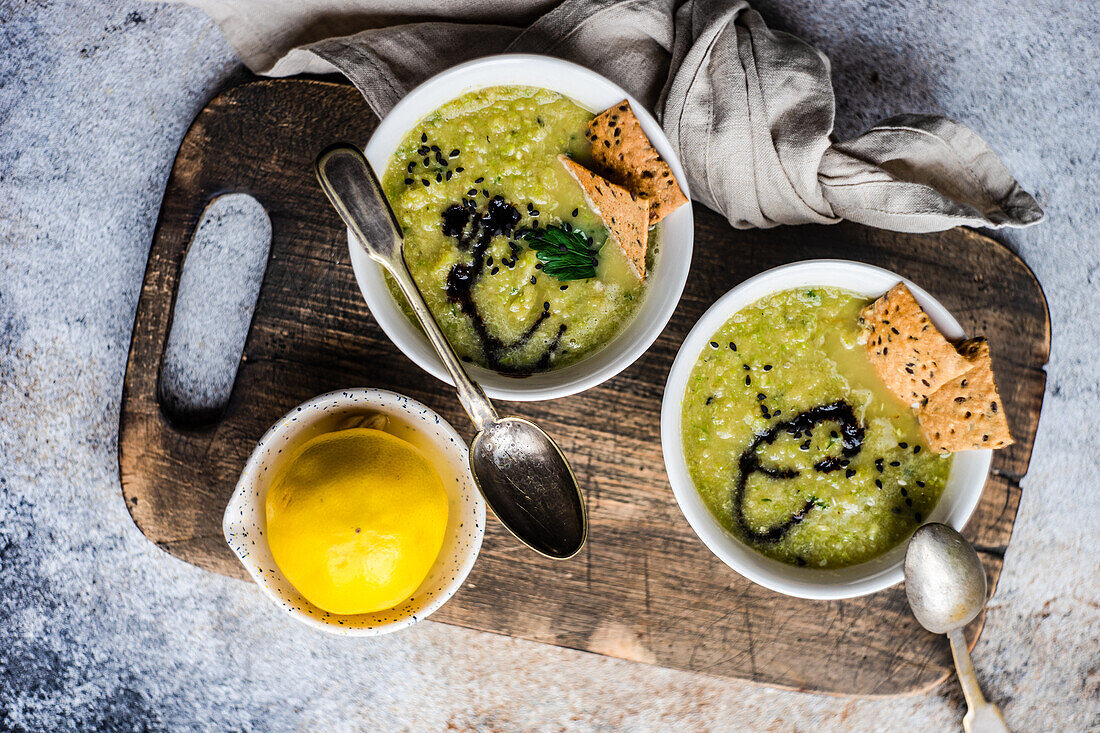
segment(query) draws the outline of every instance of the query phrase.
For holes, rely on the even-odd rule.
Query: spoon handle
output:
[[[324,150],[314,162],[317,176],[323,190],[366,254],[386,269],[393,278],[408,301],[421,326],[454,382],[461,403],[478,430],[499,418],[495,409],[480,386],[470,379],[454,351],[439,327],[409,271],[403,255],[403,234],[372,167],[358,149],[346,144],[336,144]]]
[[[968,733],[1011,733],[998,707],[985,699],[977,680],[963,633],[960,627],[947,633],[960,683],[967,702],[968,710],[963,720],[964,730]]]

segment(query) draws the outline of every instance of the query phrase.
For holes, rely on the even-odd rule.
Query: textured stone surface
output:
[[[300,627],[263,600],[255,588],[180,564],[143,540],[120,500],[116,456],[118,402],[135,301],[167,171],[188,123],[211,95],[241,70],[214,26],[194,9],[140,3],[0,2],[0,320],[0,729],[391,730],[956,730],[963,702],[952,682],[927,695],[881,700],[831,698],[676,672],[428,623],[388,638],[356,641],[330,638]],[[1048,222],[1030,230],[1000,234],[1034,267],[1049,297],[1055,335],[1045,410],[1005,571],[974,658],[989,696],[1001,702],[1013,729],[1074,731],[1100,728],[1100,592],[1096,581],[1100,507],[1096,408],[1100,394],[1094,359],[1100,342],[1100,249],[1094,232],[1100,211],[1100,59],[1097,3],[885,2],[782,0],[758,4],[768,21],[802,35],[831,55],[838,97],[838,131],[844,136],[894,112],[930,111],[952,115],[982,133],[1049,213]]]

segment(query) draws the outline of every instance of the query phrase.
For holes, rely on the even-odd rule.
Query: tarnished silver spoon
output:
[[[1008,728],[998,707],[986,701],[978,683],[962,630],[985,606],[987,587],[985,573],[975,550],[956,530],[944,524],[928,523],[915,530],[908,546],[904,563],[905,588],[910,606],[919,623],[931,632],[946,634],[949,640],[959,680],[969,709],[963,720],[963,729],[969,733],[1008,733]]]
[[[519,417],[500,417],[480,386],[470,379],[427,306],[404,261],[402,231],[388,203],[373,169],[358,149],[341,143],[323,150],[314,164],[322,188],[367,255],[384,267],[398,285],[452,379],[462,404],[478,431],[470,447],[469,460],[474,479],[491,510],[510,532],[535,551],[553,558],[569,558],[578,552],[586,540],[588,524],[583,499],[574,473],[556,443],[534,423]]]

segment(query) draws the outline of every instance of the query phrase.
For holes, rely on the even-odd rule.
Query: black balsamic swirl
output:
[[[557,333],[536,363],[530,366],[519,367],[505,363],[505,355],[526,344],[550,314],[546,305],[532,324],[514,341],[504,342],[489,330],[472,295],[473,287],[485,271],[487,251],[494,237],[502,235],[511,236],[521,217],[519,211],[498,194],[488,201],[483,209],[478,209],[474,200],[466,199],[447,208],[442,214],[442,230],[444,235],[454,238],[460,251],[470,253],[470,262],[455,264],[448,273],[446,284],[447,295],[469,318],[482,347],[485,359],[490,367],[502,373],[523,376],[548,369],[552,355],[566,329],[565,323],[560,325]],[[513,267],[519,252],[519,246],[511,240],[511,260]]]
[[[752,443],[743,451],[738,461],[739,476],[732,493],[733,515],[739,527],[750,541],[761,544],[772,544],[778,542],[816,506],[816,500],[811,498],[796,512],[779,524],[760,531],[754,529],[744,516],[743,499],[748,479],[757,472],[774,479],[793,479],[799,475],[799,471],[792,468],[776,468],[762,465],[756,451],[762,445],[771,445],[780,434],[785,432],[796,438],[804,432],[808,438],[814,426],[823,422],[836,422],[840,428],[842,441],[841,456],[828,456],[816,462],[813,467],[817,472],[827,473],[845,467],[850,459],[862,451],[865,430],[858,421],[850,404],[842,399],[830,404],[813,407],[785,421],[774,424],[766,431],[756,436]]]

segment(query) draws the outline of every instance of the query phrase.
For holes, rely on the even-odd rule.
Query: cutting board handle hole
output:
[[[233,388],[267,263],[271,239],[271,222],[264,208],[251,195],[234,193],[216,197],[205,209],[187,250],[172,315],[172,324],[165,349],[158,387],[159,402],[169,421],[180,427],[198,428],[213,423],[223,414]]]

